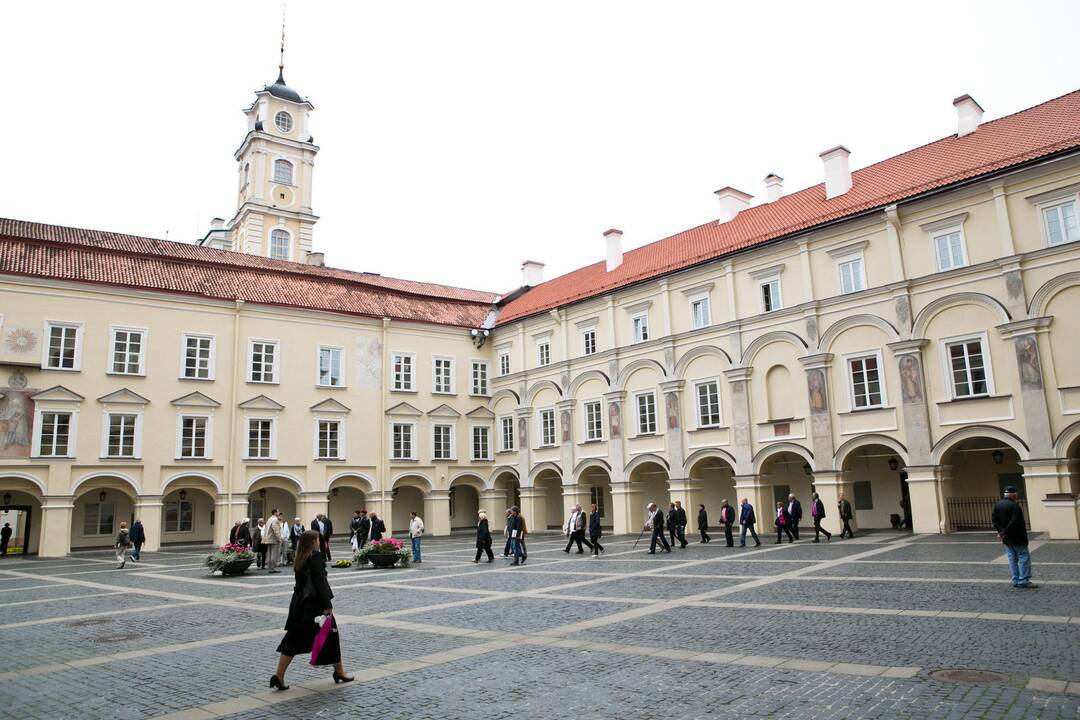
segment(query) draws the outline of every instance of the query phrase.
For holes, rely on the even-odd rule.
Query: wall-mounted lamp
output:
[[[339,494],[339,488],[333,488],[332,492],[331,493],[333,497],[337,497]]]
[[[477,348],[481,347],[490,335],[490,330],[486,329],[472,329],[470,333],[474,343]]]
[[[808,476],[812,474],[812,469],[809,463],[804,463],[803,468],[804,473]]]
[[[182,501],[186,500],[187,495],[187,491],[185,489],[181,489],[178,494],[180,500]]]
[[[11,492],[6,492],[3,496],[3,505],[6,506],[10,505],[12,497]]]
[[[899,463],[897,457],[890,457],[888,461],[888,465],[891,471],[897,471]]]
[[[1003,451],[999,449],[995,449],[992,453],[992,458],[994,463],[999,465],[1003,463],[1004,457]]]
[[[102,490],[100,492],[98,496],[99,502],[103,503],[106,501],[106,497],[107,497],[106,491]]]
[[[265,498],[266,494],[266,490],[267,489],[263,488],[258,491],[260,498]]]

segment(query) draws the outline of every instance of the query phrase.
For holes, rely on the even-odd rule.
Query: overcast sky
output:
[[[639,246],[717,217],[715,190],[729,184],[764,200],[763,176],[775,171],[790,192],[822,181],[820,151],[841,143],[851,149],[854,169],[955,132],[954,96],[969,92],[993,119],[1080,88],[1080,62],[1076,57],[1077,2],[732,3],[728,2],[317,2],[288,0],[285,80],[315,104],[311,125],[318,146],[314,184],[315,244],[334,266],[502,292],[518,286],[522,259],[545,261],[548,278],[603,258],[603,230],[622,228],[625,248]],[[246,130],[241,110],[277,72],[280,2],[35,2],[0,5],[0,66],[3,70],[1,216],[190,241],[203,234],[212,216],[232,217],[236,201],[236,164],[232,156]]]

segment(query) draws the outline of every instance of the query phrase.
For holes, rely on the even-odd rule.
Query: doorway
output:
[[[12,533],[6,550],[6,554],[28,555],[30,546],[32,525],[32,508],[28,506],[20,506],[12,505],[0,509],[0,515],[3,521],[0,525],[9,524],[12,529]]]

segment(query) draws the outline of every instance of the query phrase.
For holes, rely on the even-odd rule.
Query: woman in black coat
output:
[[[781,544],[783,534],[786,533],[789,543],[793,543],[794,539],[792,529],[793,520],[783,502],[777,502],[776,516],[774,520],[774,524],[777,530],[777,537],[776,544]]]
[[[370,540],[372,541],[381,540],[386,528],[385,523],[379,518],[375,512],[369,512],[370,526]]]
[[[286,633],[277,649],[280,654],[277,670],[269,682],[271,688],[287,690],[289,686],[284,684],[285,673],[295,654],[310,654],[320,627],[315,618],[321,615],[331,615],[333,594],[328,582],[325,561],[319,551],[321,537],[317,531],[304,531],[299,540],[294,565],[295,585],[285,626]],[[336,683],[353,681],[355,676],[347,675],[340,658],[340,641],[335,638],[329,639],[320,653],[316,665],[334,664],[333,678]],[[331,617],[333,632],[336,632],[336,624]]]
[[[702,543],[708,543],[711,539],[707,532],[708,522],[707,512],[704,504],[699,504],[699,509],[697,521]]]
[[[488,558],[487,562],[490,563],[494,561],[494,555],[492,551],[492,539],[487,518],[485,513],[482,510],[478,515],[478,522],[476,534],[476,553],[474,563],[478,563],[483,552],[486,552]]]
[[[596,556],[604,552],[604,547],[600,544],[599,540],[602,535],[601,521],[601,517],[596,504],[591,504],[588,527],[591,542],[593,549],[592,554]]]

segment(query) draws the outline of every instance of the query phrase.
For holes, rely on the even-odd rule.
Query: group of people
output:
[[[269,519],[258,518],[252,527],[250,518],[245,518],[235,523],[229,534],[229,544],[250,547],[256,556],[256,566],[260,569],[266,569],[268,573],[280,572],[279,568],[291,564],[295,555],[299,539],[306,529],[300,519],[295,517],[291,526],[287,521],[283,512],[273,508],[269,515]]]

